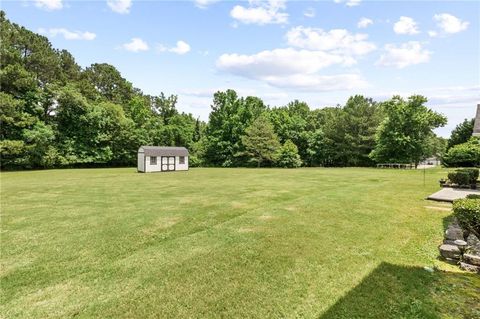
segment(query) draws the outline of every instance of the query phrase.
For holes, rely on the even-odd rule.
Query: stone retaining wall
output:
[[[439,246],[439,250],[442,257],[448,261],[454,263],[459,264],[461,269],[468,271],[480,273],[480,240],[472,233],[468,233],[461,228],[455,218],[448,226],[445,232],[443,244]]]

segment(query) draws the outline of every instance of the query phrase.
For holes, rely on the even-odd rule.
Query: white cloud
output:
[[[177,41],[176,46],[176,47],[170,49],[170,51],[179,54],[184,54],[190,51],[190,45],[187,43],[183,41]]]
[[[197,8],[205,9],[212,4],[213,4],[220,1],[221,0],[194,0],[195,6],[199,7]]]
[[[288,98],[289,95],[285,92],[281,91],[275,91],[277,92],[269,91],[265,92],[263,88],[259,90],[248,88],[237,87],[235,90],[239,96],[256,96],[262,98],[262,99],[277,100]],[[219,91],[225,91],[232,88],[228,87],[216,87],[212,88],[206,88],[184,89],[180,90],[179,94],[188,96],[192,96],[202,98],[212,98],[215,93]],[[208,101],[207,105],[211,103]]]
[[[288,13],[283,11],[286,9],[285,0],[268,0],[264,1],[258,0],[249,0],[249,6],[247,7],[236,5],[230,12],[231,17],[245,24],[256,24],[260,25],[271,24],[283,24],[288,22]]]
[[[217,61],[217,67],[230,73],[247,77],[266,77],[273,74],[281,75],[285,75],[297,73],[314,73],[322,69],[335,64],[349,64],[350,61],[341,56],[320,51],[298,50],[291,48],[282,49],[266,50],[253,55],[231,54],[222,54]]]
[[[179,42],[178,40],[175,47],[167,47],[161,44],[157,46],[157,51],[162,52],[170,52],[182,55],[188,53],[191,49],[190,45],[187,43],[181,40]]]
[[[436,31],[430,30],[429,29],[428,34],[430,37],[434,37],[438,36],[438,33]]]
[[[292,88],[311,91],[325,91],[348,90],[358,89],[367,87],[367,83],[359,74],[346,74],[324,75],[295,74],[282,77],[275,76],[271,76],[266,79],[266,82],[273,86],[281,88]]]
[[[132,5],[132,1],[130,0],[107,0],[107,4],[111,9],[113,11],[120,14],[128,14]]]
[[[408,35],[418,34],[419,32],[417,23],[411,17],[401,16],[399,20],[394,25],[394,32],[398,34],[410,34]]]
[[[96,34],[91,32],[85,31],[86,32],[78,31],[71,31],[64,28],[53,28],[47,29],[41,28],[37,31],[41,34],[43,34],[51,37],[55,37],[59,35],[63,36],[65,40],[93,40],[96,38]]]
[[[366,82],[357,74],[323,75],[318,74],[318,71],[333,65],[351,65],[351,58],[336,54],[329,53],[321,51],[299,50],[291,48],[284,49],[266,50],[253,55],[225,54],[221,55],[217,62],[217,67],[221,70],[239,76],[265,82],[272,86],[284,88],[293,88],[309,90],[327,90],[348,89],[365,86]]]
[[[304,12],[305,13],[303,13],[305,17],[310,18],[316,17],[315,16],[316,14],[315,9],[310,7],[311,8],[307,8]]]
[[[446,33],[451,34],[457,33],[467,29],[469,22],[465,21],[463,21],[460,19],[450,14],[446,13],[441,13],[443,14],[435,14],[434,16],[434,20],[438,22],[437,24],[440,29]]]
[[[35,6],[41,9],[49,11],[58,10],[62,9],[63,7],[63,1],[61,0],[35,0]]]
[[[360,4],[361,0],[350,0],[346,2],[346,5],[350,7],[356,6]]]
[[[286,33],[287,44],[292,47],[261,51],[255,54],[224,54],[219,57],[216,64],[219,70],[235,75],[250,79],[261,81],[271,86],[282,88],[289,88],[310,91],[324,91],[345,89],[362,88],[368,84],[358,73],[320,74],[323,69],[334,66],[341,67],[348,67],[356,64],[355,57],[369,53],[376,48],[374,44],[367,41],[369,35],[363,34],[353,34],[343,29],[336,29],[325,31],[321,29],[299,26],[291,29]]]
[[[436,104],[448,105],[451,104],[461,104],[467,102],[476,100],[478,102],[480,89],[480,85],[473,85],[471,86],[458,86],[442,87],[425,89],[426,93],[425,93],[429,98],[429,102]],[[471,103],[472,106],[478,103],[475,103]]]
[[[149,50],[149,46],[148,45],[145,41],[140,38],[132,38],[130,42],[128,43],[123,44],[123,48],[128,51],[135,52],[145,51]]]
[[[314,50],[318,50],[340,52],[349,55],[363,55],[375,50],[376,46],[372,43],[367,41],[369,35],[365,34],[353,34],[344,29],[333,29],[329,31],[325,31],[321,29],[300,26],[292,28],[288,31],[286,36],[289,45],[305,49]]]
[[[367,28],[368,26],[373,24],[373,20],[372,20],[368,18],[362,17],[357,24],[357,27],[360,28]]]
[[[340,3],[344,3],[345,1],[345,5],[349,7],[351,7],[358,6],[361,2],[361,0],[334,0],[334,2],[340,4]]]
[[[392,44],[386,44],[384,48],[385,53],[381,55],[380,59],[376,63],[377,65],[386,66],[392,66],[400,69],[412,65],[429,62],[430,58],[432,52],[422,48],[422,46],[419,42],[415,41],[409,41],[411,42],[404,43],[399,46]]]

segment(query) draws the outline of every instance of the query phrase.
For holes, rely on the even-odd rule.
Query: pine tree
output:
[[[277,135],[275,134],[273,126],[265,115],[260,115],[246,130],[246,134],[241,138],[246,151],[242,153],[248,156],[252,162],[256,162],[259,168],[264,162],[273,162],[275,154],[280,145]]]

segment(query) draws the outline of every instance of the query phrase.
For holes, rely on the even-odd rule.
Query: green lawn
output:
[[[9,172],[1,174],[1,318],[11,318],[298,318],[478,318],[480,314],[480,276],[460,272],[457,268],[437,260],[437,250],[449,214],[448,205],[426,201],[425,197],[438,188],[438,179],[446,175],[443,170],[427,170],[425,187],[422,171],[408,171],[365,169],[215,169],[211,168],[172,173],[139,174],[133,169],[97,169]],[[425,266],[449,271],[424,271]]]

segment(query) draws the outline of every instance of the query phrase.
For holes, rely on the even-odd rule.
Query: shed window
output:
[[[179,164],[185,164],[185,156],[180,156],[179,159]]]
[[[157,157],[155,156],[151,156],[150,159],[150,165],[157,165]]]

